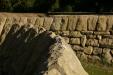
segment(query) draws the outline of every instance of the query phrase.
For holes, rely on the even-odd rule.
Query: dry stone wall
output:
[[[113,15],[52,15],[48,16],[44,16],[40,17],[38,16],[20,17],[16,16],[11,17],[7,16],[9,17],[4,16],[0,17],[0,43],[1,45],[10,29],[13,24],[19,24],[20,26],[27,25],[38,27],[43,27],[48,30],[50,31],[54,31],[56,34],[60,35],[65,38],[66,42],[67,42],[71,45],[73,49],[76,53],[79,58],[83,60],[91,61],[95,62],[99,61],[103,62],[112,63],[113,61]],[[5,36],[4,34],[5,32]]]

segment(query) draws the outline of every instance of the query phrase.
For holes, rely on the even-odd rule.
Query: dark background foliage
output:
[[[3,12],[112,12],[113,10],[113,3],[109,0],[0,0],[0,11]]]

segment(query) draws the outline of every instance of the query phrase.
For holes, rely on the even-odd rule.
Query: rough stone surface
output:
[[[87,22],[88,16],[79,16],[76,28],[76,30],[81,31],[87,31]]]
[[[86,41],[86,45],[89,46],[99,46],[98,40],[96,39],[89,39]]]
[[[61,31],[60,35],[66,37],[70,36],[69,35],[69,31]]]
[[[77,37],[82,37],[82,34],[80,32],[76,31],[70,31],[70,32],[69,36],[72,37],[79,38]]]
[[[92,35],[93,33],[93,31],[81,31],[81,34],[86,35]]]
[[[62,30],[66,31],[67,29],[68,22],[68,18],[66,17],[62,17],[61,24],[61,30]]]
[[[5,24],[5,22],[7,18],[5,16],[4,18],[0,17],[0,36],[1,34],[1,33]]]
[[[62,20],[62,18],[60,17],[55,17],[51,26],[50,30],[57,31],[57,30],[61,30]]]
[[[51,25],[53,21],[53,18],[49,17],[45,17],[44,19],[44,23],[43,26],[46,30],[50,30]]]
[[[80,38],[70,38],[69,44],[70,43],[71,44],[80,45]]]
[[[85,47],[84,52],[84,53],[88,54],[92,54],[93,50],[93,47],[89,46],[87,47]]]
[[[36,27],[39,28],[37,27],[42,27],[44,22],[44,17],[37,17],[35,24]]]
[[[78,19],[78,16],[69,16],[68,23],[68,28],[67,29],[71,31],[74,31],[75,30]]]
[[[72,49],[76,51],[83,51],[84,49],[84,48],[78,45],[72,45]]]
[[[23,25],[27,24],[27,17],[21,17],[20,20],[19,25]]]
[[[110,49],[106,48],[104,48],[103,51],[103,62],[106,62],[110,64],[112,60],[112,57],[110,53]]]
[[[96,39],[98,37],[95,35],[87,35],[87,39]]]
[[[98,18],[98,16],[92,16],[88,18],[88,29],[89,31],[93,31],[96,30],[96,26]]]
[[[99,40],[99,43],[100,47],[103,47],[106,48],[104,47],[109,48],[113,48],[113,39],[106,38],[102,38],[104,39]]]
[[[102,53],[102,48],[94,47],[93,50],[93,54],[96,55],[101,55]]]
[[[63,37],[67,44],[68,42],[69,44],[69,38],[67,37]]]
[[[97,30],[100,31],[106,31],[107,23],[107,17],[105,16],[99,16],[97,23]]]
[[[113,16],[109,15],[111,16],[108,16],[107,28],[107,32],[108,31],[112,30],[113,24]]]
[[[81,37],[81,44],[84,48],[85,47],[87,39],[85,34],[84,36]]]
[[[94,35],[110,35],[110,32],[101,32],[103,31],[99,32],[101,31],[97,32],[98,31],[94,32]]]

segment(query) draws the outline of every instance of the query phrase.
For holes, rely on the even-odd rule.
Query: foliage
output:
[[[71,11],[76,12],[104,12],[102,11],[107,12],[111,12],[113,9],[113,3],[108,0],[0,0],[0,7],[1,7],[0,11],[7,12],[7,11],[10,12],[73,12]]]

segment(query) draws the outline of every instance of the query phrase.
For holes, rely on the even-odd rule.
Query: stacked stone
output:
[[[63,36],[67,43],[69,43],[72,47],[73,49],[76,53],[79,58],[83,60],[92,61],[96,62],[97,61],[105,61],[109,63],[112,63],[113,61],[113,16],[111,15],[103,16],[105,15],[52,15],[52,16],[34,17],[6,17],[0,18],[0,35],[4,33],[7,34],[9,29],[10,29],[13,24],[19,24],[20,26],[25,25],[35,25],[33,26],[40,28],[38,27],[43,27],[48,30],[50,31],[54,31],[57,34]],[[0,38],[0,42],[1,44],[5,37],[5,35],[2,35]]]

